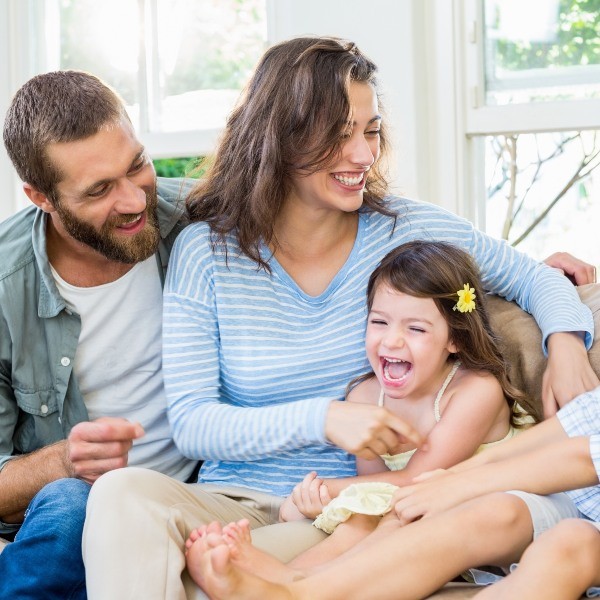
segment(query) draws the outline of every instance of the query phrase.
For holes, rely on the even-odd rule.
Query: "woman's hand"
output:
[[[543,376],[542,393],[542,399],[545,419],[555,415],[557,410],[577,396],[598,386],[600,382],[590,364],[583,340],[578,333],[559,332],[548,336],[548,360],[546,369]]]
[[[383,454],[394,454],[398,452],[402,443],[411,443],[419,447],[423,441],[419,433],[408,423],[384,408],[372,405],[347,402],[333,401],[330,405],[325,424],[325,433],[328,440],[339,447],[361,458],[372,459]]]
[[[565,252],[558,252],[553,254],[543,261],[547,264],[560,270],[576,285],[583,285],[596,282],[596,270],[594,266],[583,261]]]
[[[286,521],[299,520],[305,518],[315,519],[322,511],[324,506],[328,504],[331,500],[326,484],[322,479],[318,478],[316,472],[310,472],[302,481],[294,487],[292,494],[285,499],[280,509],[280,521]]]

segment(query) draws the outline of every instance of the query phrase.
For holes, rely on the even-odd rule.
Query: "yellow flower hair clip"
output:
[[[476,309],[475,300],[476,297],[474,288],[471,288],[469,284],[465,283],[463,288],[456,292],[458,296],[458,301],[452,310],[457,310],[463,313],[467,312],[471,312]]]

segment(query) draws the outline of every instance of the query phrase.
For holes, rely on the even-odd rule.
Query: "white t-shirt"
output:
[[[129,465],[147,467],[185,481],[195,464],[181,455],[173,442],[166,411],[166,402],[162,373],[162,289],[155,255],[146,260],[133,266],[125,275],[113,282],[93,287],[76,287],[66,282],[52,269],[56,284],[68,307],[81,316],[81,332],[74,362],[74,371],[91,420],[104,416],[122,417],[133,422],[139,422],[147,434],[135,442],[129,454]]]

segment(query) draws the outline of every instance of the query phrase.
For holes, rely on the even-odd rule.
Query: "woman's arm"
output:
[[[271,278],[230,253],[227,265],[222,257],[218,264],[210,242],[210,235],[205,224],[194,224],[181,233],[174,247],[165,284],[163,336],[163,368],[169,415],[175,441],[182,453],[190,457],[213,460],[252,461],[311,446],[333,443],[350,452],[368,457],[397,445],[399,436],[415,437],[411,429],[386,409],[335,401],[333,389],[343,393],[343,383],[339,381],[340,367],[332,362],[330,353],[313,341],[314,332],[308,331],[304,347],[298,347],[296,331],[299,319],[292,300],[287,307],[274,292]],[[333,327],[339,327],[352,342],[351,350],[340,355],[361,366],[365,351],[353,330],[362,331],[361,323],[343,316],[327,319],[334,324],[320,337],[340,346]],[[357,324],[348,332],[347,321]]]
[[[576,396],[597,386],[600,382],[590,365],[587,353],[593,339],[593,319],[590,311],[580,300],[575,289],[568,279],[555,269],[534,261],[502,241],[496,240],[474,229],[471,251],[480,267],[484,286],[487,290],[515,301],[534,316],[543,333],[543,349],[548,355],[548,362],[545,373],[542,394],[546,416],[551,416],[555,411]],[[570,377],[564,377],[567,371]]]

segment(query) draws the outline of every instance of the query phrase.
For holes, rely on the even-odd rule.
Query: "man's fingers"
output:
[[[132,423],[123,419],[106,418],[102,418],[95,421],[89,422],[83,422],[74,426],[68,438],[73,441],[82,441],[94,443],[100,443],[123,440],[131,440],[136,439],[144,435],[144,431],[139,423]]]

